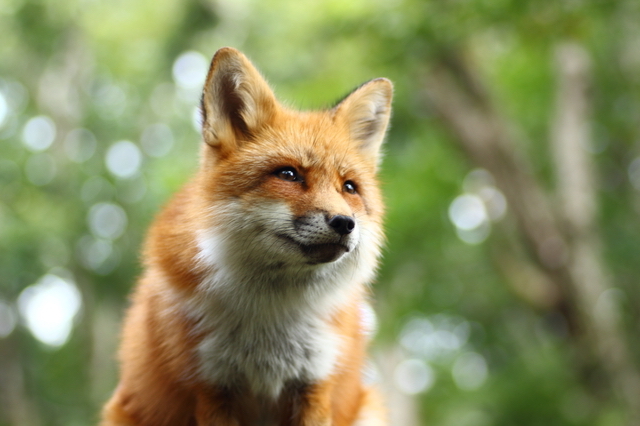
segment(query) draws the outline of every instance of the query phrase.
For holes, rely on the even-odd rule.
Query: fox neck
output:
[[[357,251],[329,264],[297,266],[270,264],[235,249],[231,240],[211,230],[201,233],[198,240],[200,255],[198,261],[209,271],[185,306],[185,311],[197,325],[197,334],[203,336],[197,348],[201,377],[213,384],[233,387],[242,382],[253,394],[267,395],[276,400],[288,384],[313,382],[327,378],[333,370],[340,351],[341,339],[331,323],[334,316],[346,303],[352,303],[362,290],[364,282],[358,279]]]

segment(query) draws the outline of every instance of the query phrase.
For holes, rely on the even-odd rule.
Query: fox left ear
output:
[[[381,158],[380,149],[384,139],[390,118],[393,87],[391,81],[385,78],[379,78],[370,81],[357,88],[335,107],[336,120],[344,120],[349,129],[352,138],[357,144],[361,152],[372,160],[376,166]]]
[[[251,139],[259,129],[273,117],[277,108],[277,102],[271,89],[258,71],[244,55],[235,49],[227,47],[219,49],[214,56],[205,84],[201,102],[203,138],[207,144],[222,151],[227,151],[235,149],[243,142]]]

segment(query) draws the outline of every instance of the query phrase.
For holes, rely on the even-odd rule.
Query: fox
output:
[[[205,81],[201,101],[201,141],[199,166],[194,176],[164,207],[149,228],[142,252],[143,268],[124,318],[119,353],[119,383],[101,412],[101,426],[382,426],[387,424],[382,394],[364,375],[371,330],[371,285],[379,264],[384,237],[382,223],[384,209],[377,177],[391,112],[393,85],[387,78],[376,78],[361,85],[329,109],[299,112],[280,103],[263,76],[243,53],[228,46],[215,52]]]

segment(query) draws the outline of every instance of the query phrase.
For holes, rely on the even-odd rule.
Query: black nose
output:
[[[354,219],[348,216],[341,215],[337,215],[327,220],[328,225],[332,227],[335,231],[341,235],[345,235],[351,233],[355,227],[355,223]]]

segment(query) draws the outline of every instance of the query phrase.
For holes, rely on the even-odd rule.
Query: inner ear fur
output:
[[[384,140],[390,117],[393,88],[391,81],[385,78],[378,78],[365,83],[346,96],[335,108],[336,119],[342,121],[348,126],[352,140],[356,143],[359,150],[377,165],[380,160],[380,148]]]
[[[226,47],[218,50],[214,56],[205,83],[201,102],[203,139],[209,145],[220,148],[231,148],[236,147],[243,141],[250,140],[259,129],[272,119],[277,107],[277,102],[272,90],[258,71],[246,57],[236,49]]]

